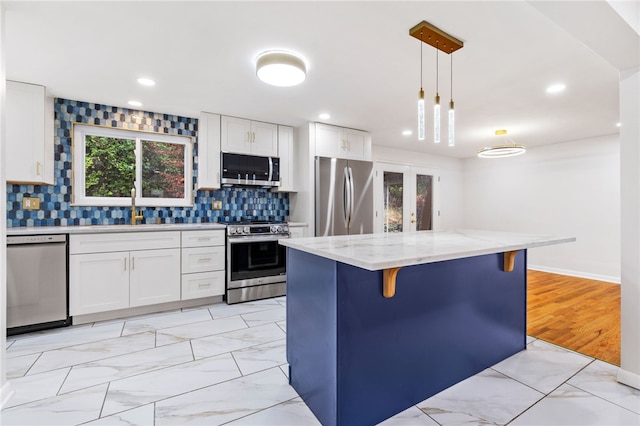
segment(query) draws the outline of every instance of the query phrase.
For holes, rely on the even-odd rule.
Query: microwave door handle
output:
[[[269,170],[268,179],[266,180],[271,181],[272,181],[273,173],[273,162],[272,157],[268,157]]]

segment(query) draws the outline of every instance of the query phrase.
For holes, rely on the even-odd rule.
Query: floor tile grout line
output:
[[[296,396],[292,398],[273,405],[272,406],[266,407],[240,417],[219,424],[220,426],[227,425],[229,424],[256,414],[264,411],[292,401],[297,398],[301,398],[300,396]]]
[[[68,367],[68,369],[67,373],[62,381],[59,386],[55,396],[59,396],[62,389],[72,370],[75,366],[70,366],[72,367]]]
[[[156,400],[150,401],[135,407],[131,407],[124,410],[108,414],[106,417],[112,416],[118,414],[138,408],[153,403],[154,405],[154,420],[155,418],[155,404],[169,399],[189,394],[190,393],[203,390],[212,387],[224,384],[241,378],[245,378],[255,374],[261,373],[270,369],[276,368],[281,371],[280,366],[272,367],[271,368],[251,373],[243,376],[239,370],[238,372],[240,375],[236,377],[232,378],[216,383],[204,386],[180,393],[175,394]],[[221,355],[227,354],[231,354],[228,352]],[[106,394],[108,396],[108,389]],[[109,386],[112,384],[109,382]]]
[[[102,418],[102,414],[104,410],[104,405],[105,407],[106,400],[109,394],[109,390],[111,385],[111,381],[107,383],[107,385],[103,400],[101,405],[99,413],[98,418],[99,419]],[[96,420],[98,420],[97,419],[93,419]]]

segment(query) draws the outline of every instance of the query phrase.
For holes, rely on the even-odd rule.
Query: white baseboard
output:
[[[620,368],[617,374],[617,380],[618,382],[634,388],[640,390],[640,375]]]
[[[584,273],[584,272],[561,269],[529,264],[528,269],[536,270],[537,271],[546,272],[576,277],[589,279],[607,282],[611,283],[620,284],[621,280],[619,276],[609,276],[596,274]]]
[[[7,381],[4,385],[0,390],[0,410],[2,410],[7,404],[10,399],[13,395],[14,394],[14,390],[12,389],[11,382]]]

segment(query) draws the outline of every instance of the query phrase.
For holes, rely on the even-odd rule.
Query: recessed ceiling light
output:
[[[617,122],[619,123],[616,123],[616,127],[621,127],[622,123],[621,122]]]
[[[138,83],[145,86],[153,86],[156,84],[154,80],[148,78],[142,77],[141,77],[137,79],[137,81]]]
[[[300,56],[292,52],[276,50],[263,52],[256,58],[256,75],[262,81],[268,84],[281,87],[286,87],[298,85],[304,81],[306,77],[306,63]]]
[[[319,118],[325,120],[330,118],[331,117],[330,114],[326,113],[321,113],[320,115],[319,113]]]
[[[413,132],[410,130],[403,130],[401,135],[408,136],[412,135]]]
[[[138,101],[134,100],[130,100],[129,102],[128,100],[128,104],[135,107],[141,107],[142,105],[142,103]]]
[[[565,90],[566,86],[565,84],[559,83],[558,84],[554,84],[548,87],[547,86],[546,92],[552,94],[561,92]]]

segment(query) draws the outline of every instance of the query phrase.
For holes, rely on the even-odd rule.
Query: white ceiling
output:
[[[8,79],[46,85],[51,96],[126,107],[128,99],[142,100],[144,110],[196,117],[201,110],[296,126],[318,119],[319,112],[330,112],[328,123],[371,131],[374,144],[461,158],[473,156],[481,146],[496,143],[495,130],[505,128],[516,143],[533,146],[616,133],[618,118],[618,70],[524,1],[420,2],[222,2],[152,1],[50,2],[6,2],[6,70]],[[418,142],[416,134],[417,97],[420,84],[420,43],[408,34],[409,29],[424,19],[465,42],[464,48],[453,54],[457,146],[435,145],[429,140]],[[267,86],[255,78],[255,58],[261,51],[284,47],[302,54],[308,61],[308,77],[303,84],[288,89]],[[423,50],[425,97],[429,106],[435,93],[435,49],[425,44]],[[444,126],[450,89],[450,55],[440,54],[440,91]],[[568,86],[564,93],[551,96],[544,91],[547,86],[562,81]],[[142,87],[135,82],[138,76],[149,76],[157,81],[155,88]],[[415,133],[407,138],[400,133],[409,128]],[[432,124],[428,119],[427,135],[431,136]]]

